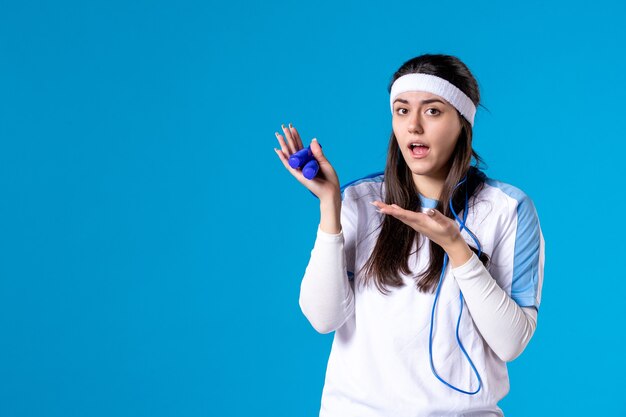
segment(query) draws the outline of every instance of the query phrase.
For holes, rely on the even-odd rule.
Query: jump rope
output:
[[[470,395],[474,395],[478,393],[482,386],[482,380],[471,359],[462,344],[459,337],[459,327],[463,310],[463,296],[461,291],[459,291],[460,309],[456,330],[456,338],[459,346],[477,377],[479,382],[479,386],[477,390],[472,392],[466,391],[456,387],[447,382],[438,375],[433,362],[432,349],[433,322],[436,305],[447,264],[448,256],[445,252],[443,266],[438,285],[436,290],[431,317],[429,341],[429,352],[431,369],[436,378],[449,387],[459,392]],[[454,210],[451,198],[449,206],[455,218],[460,224],[460,231],[465,229],[476,243],[478,247],[478,257],[482,253],[481,246],[474,234],[464,225],[467,217],[468,205],[467,180],[467,174],[455,187],[454,190],[465,182],[465,203],[463,216],[463,220],[461,221]]]

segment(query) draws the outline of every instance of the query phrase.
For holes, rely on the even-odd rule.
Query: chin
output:
[[[415,175],[431,175],[432,173],[433,172],[427,169],[411,169],[411,172]]]
[[[414,158],[409,157],[409,159],[405,158],[404,159],[405,164],[407,165],[412,172],[417,173],[416,171],[420,171],[420,173],[424,173],[432,170],[432,164],[429,162],[422,160],[412,159]]]

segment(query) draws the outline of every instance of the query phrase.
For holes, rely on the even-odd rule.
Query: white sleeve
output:
[[[468,309],[476,326],[487,343],[500,359],[509,363],[521,354],[533,335],[537,324],[537,310],[533,307],[520,307],[497,283],[474,252],[471,258],[464,264],[450,270],[456,279]]]
[[[347,277],[346,255],[344,249],[344,239],[343,230],[336,234],[325,233],[318,225],[317,237],[301,285],[299,304],[302,311],[316,331],[323,334],[331,332],[342,326],[346,319],[354,313],[354,293]]]

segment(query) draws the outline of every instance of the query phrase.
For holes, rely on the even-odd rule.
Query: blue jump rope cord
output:
[[[459,329],[463,308],[463,297],[461,292],[459,293],[460,301],[460,311],[456,329],[456,339],[462,351],[468,360],[479,381],[479,386],[477,390],[473,392],[468,392],[453,386],[441,378],[437,373],[434,366],[432,354],[432,341],[434,314],[436,305],[445,271],[447,264],[448,256],[446,252],[444,257],[444,261],[442,270],[434,299],[430,326],[429,349],[431,370],[440,381],[449,387],[464,394],[473,395],[479,392],[482,386],[482,380],[471,359],[462,344],[459,337]],[[479,251],[478,256],[482,253],[480,244],[473,233],[472,233],[465,227],[465,223],[467,216],[468,205],[467,184],[466,182],[465,204],[463,220],[461,221],[454,210],[452,204],[451,200],[449,204],[451,210],[455,218],[460,224],[460,230],[465,229],[476,243]],[[465,176],[462,181],[458,183],[454,190],[466,181],[467,176]]]

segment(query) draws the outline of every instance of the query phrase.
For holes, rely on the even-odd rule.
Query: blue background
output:
[[[17,1],[0,5],[0,416],[317,416],[332,334],[318,335],[298,308],[299,289],[319,220],[318,200],[286,171],[273,150],[281,123],[294,122],[307,143],[317,136],[342,183],[384,168],[386,146],[391,128],[386,87],[391,75],[405,60],[426,52],[458,55],[477,77],[482,95],[474,132],[474,146],[487,163],[487,175],[520,187],[535,201],[546,243],[545,281],[537,331],[525,352],[509,365],[512,392],[499,403],[507,416],[626,416],[623,307],[625,246],[621,215],[626,200],[623,191],[625,34],[623,2],[519,2],[508,5],[491,2],[290,2]]]

